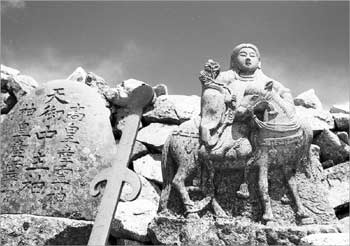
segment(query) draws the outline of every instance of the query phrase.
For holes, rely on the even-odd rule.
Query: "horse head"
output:
[[[244,96],[235,110],[235,115],[236,119],[246,120],[252,117],[257,117],[259,120],[264,121],[264,116],[266,119],[267,115],[269,119],[275,118],[278,114],[275,106],[273,102],[274,94],[277,94],[277,92],[273,91],[273,82],[269,80],[266,84],[263,90],[252,87],[245,90]]]

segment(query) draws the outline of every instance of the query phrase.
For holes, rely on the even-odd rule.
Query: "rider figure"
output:
[[[220,65],[216,62],[209,60],[205,65],[204,71],[201,71],[199,78],[202,84],[201,110],[200,133],[200,138],[208,153],[213,152],[220,152],[220,148],[226,145],[221,143],[220,138],[222,134],[228,126],[233,124],[232,129],[232,141],[241,140],[238,144],[248,145],[243,149],[251,149],[247,135],[241,134],[249,130],[244,131],[243,129],[249,127],[243,123],[235,122],[233,113],[235,106],[239,104],[244,95],[247,90],[252,90],[263,91],[267,82],[273,81],[273,90],[277,92],[286,103],[293,104],[293,98],[289,89],[284,86],[279,82],[272,79],[265,75],[262,71],[260,53],[258,49],[255,45],[247,43],[243,43],[236,46],[233,50],[230,61],[230,69],[220,73]],[[243,193],[247,193],[247,187],[245,187]],[[226,107],[222,107],[224,103]],[[240,157],[238,152],[237,157]],[[240,154],[245,155],[246,153]]]

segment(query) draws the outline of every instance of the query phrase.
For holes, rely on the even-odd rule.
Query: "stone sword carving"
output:
[[[110,230],[111,223],[117,208],[124,181],[131,185],[133,192],[127,195],[126,200],[132,200],[137,197],[141,189],[141,183],[136,173],[127,168],[131,155],[137,134],[142,113],[145,106],[150,103],[153,97],[153,88],[146,84],[143,84],[135,89],[130,94],[130,100],[127,106],[130,110],[130,114],[125,119],[125,124],[119,144],[117,146],[117,154],[116,159],[111,168],[106,169],[96,176],[92,181],[90,185],[90,193],[94,196],[98,195],[100,191],[97,189],[97,185],[103,181],[107,181],[94,224],[89,240],[88,245],[106,245]]]

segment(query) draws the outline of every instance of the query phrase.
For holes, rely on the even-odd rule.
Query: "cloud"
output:
[[[25,52],[20,49],[18,49],[12,45],[3,45],[2,50],[2,60],[3,64],[14,68],[20,70],[22,74],[26,74],[31,76],[40,84],[44,83],[51,80],[60,79],[66,79],[76,68],[80,66],[88,72],[92,72],[104,78],[111,86],[115,86],[116,84],[129,77],[129,72],[127,68],[128,64],[134,61],[138,58],[141,53],[141,49],[139,47],[134,41],[130,40],[124,44],[121,50],[111,51],[107,57],[97,57],[90,54],[82,54],[74,56],[64,55],[57,49],[48,45],[40,50],[40,54],[22,56]]]
[[[4,14],[8,9],[15,8],[25,8],[26,4],[27,3],[23,0],[10,0],[6,1],[1,1],[1,14]]]

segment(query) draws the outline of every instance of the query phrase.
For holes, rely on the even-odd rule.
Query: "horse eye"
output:
[[[253,95],[251,99],[254,100],[256,100],[260,97],[257,95]]]

